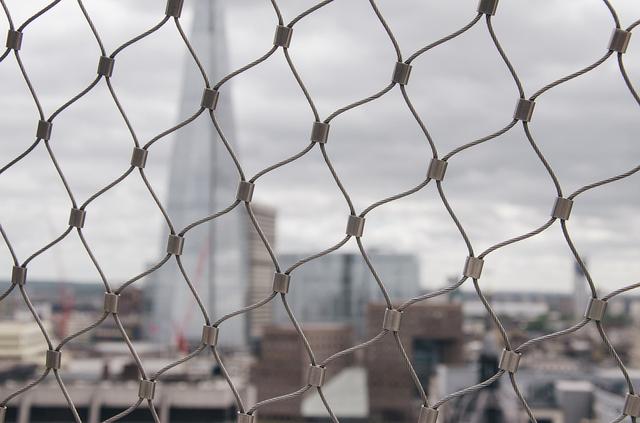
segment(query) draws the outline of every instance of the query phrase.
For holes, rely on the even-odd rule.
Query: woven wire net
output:
[[[256,412],[266,405],[298,397],[310,390],[317,390],[331,421],[339,421],[324,395],[320,375],[338,359],[362,349],[376,348],[376,342],[391,336],[398,347],[397,353],[404,361],[421,399],[420,422],[434,422],[439,408],[458,397],[485,388],[500,378],[509,378],[514,391],[531,421],[537,421],[517,384],[517,366],[520,356],[533,346],[575,332],[588,325],[594,325],[626,381],[629,395],[635,399],[634,387],[623,363],[608,338],[601,322],[608,300],[640,286],[636,283],[600,296],[579,252],[572,242],[568,224],[572,205],[583,193],[634,175],[640,167],[588,184],[571,193],[564,192],[554,170],[537,144],[528,122],[533,119],[536,101],[547,92],[564,83],[588,73],[609,60],[617,61],[619,73],[631,96],[640,104],[640,99],[629,78],[623,60],[631,34],[640,21],[623,28],[615,10],[607,0],[603,0],[603,13],[610,15],[613,33],[608,45],[603,39],[603,55],[588,66],[548,84],[528,96],[491,23],[499,9],[498,0],[481,0],[475,16],[464,26],[410,54],[404,54],[384,16],[373,0],[368,1],[371,9],[396,53],[396,63],[390,83],[376,93],[339,109],[323,118],[315,107],[314,100],[288,51],[289,43],[306,17],[330,4],[332,0],[321,1],[289,21],[282,15],[277,0],[271,0],[277,28],[273,47],[261,56],[217,81],[210,80],[181,25],[182,0],[169,0],[164,11],[159,7],[157,24],[110,52],[105,50],[100,36],[81,0],[76,2],[97,42],[98,74],[88,86],[52,112],[44,110],[21,57],[22,36],[29,37],[29,26],[58,6],[61,0],[54,0],[22,23],[13,22],[10,8],[0,0],[9,25],[6,50],[0,57],[5,66],[17,65],[37,109],[39,122],[35,141],[20,154],[3,164],[0,175],[39,149],[45,149],[65,188],[72,209],[68,229],[28,257],[18,257],[12,246],[12,240],[0,225],[1,234],[14,262],[11,286],[0,297],[2,302],[15,292],[28,308],[48,344],[45,369],[36,379],[0,400],[0,414],[14,400],[37,386],[52,372],[76,422],[82,421],[63,381],[64,369],[59,365],[66,345],[76,338],[95,329],[107,319],[113,319],[127,346],[141,377],[139,395],[131,400],[131,406],[104,421],[113,422],[125,417],[145,402],[154,421],[161,422],[153,399],[155,386],[162,383],[163,374],[208,350],[219,365],[235,399],[240,421],[251,422]],[[439,152],[426,123],[413,106],[410,93],[412,64],[417,58],[454,39],[475,26],[484,26],[519,94],[514,115],[502,129],[464,144],[446,153]],[[531,149],[531,159],[542,163],[552,181],[557,198],[548,221],[527,233],[498,243],[480,252],[475,251],[461,221],[445,195],[447,165],[464,151],[488,142],[508,132],[523,130]],[[584,319],[565,329],[514,345],[479,284],[485,262],[493,252],[549,230],[560,230],[577,264],[584,274],[592,297]],[[393,305],[385,287],[386,282],[380,278],[365,249],[367,215],[373,210],[422,190],[429,184],[435,184],[440,198],[466,245],[468,252],[461,278],[449,286]],[[499,372],[485,381],[439,398],[428,398],[402,343],[397,327],[403,312],[413,305],[458,290],[465,282],[471,283],[501,337],[504,350]],[[356,209],[331,160],[330,128],[336,117],[380,98],[392,90],[399,90],[403,102],[419,126],[432,154],[423,158],[429,169],[423,180],[411,188],[376,202],[360,211]],[[221,87],[242,73],[259,66],[274,54],[283,54],[294,78],[307,101],[313,117],[311,140],[300,152],[262,170],[253,176],[247,175],[216,119],[216,101]],[[351,238],[355,238],[359,251],[376,281],[386,303],[387,311],[379,333],[371,339],[319,361],[287,302],[285,283],[302,265],[342,248]],[[261,177],[312,152],[326,165],[349,209],[346,234],[338,243],[283,269],[276,254],[264,235],[252,210],[251,193]],[[236,208],[244,208],[270,255],[280,286],[263,300],[224,316],[210,316],[180,261],[181,247],[191,228],[207,224]],[[202,75],[203,101],[194,115],[153,137],[146,144],[140,141],[110,81],[118,55],[166,25],[175,25],[182,41]],[[229,205],[182,228],[175,228],[145,174],[147,152],[155,143],[187,125],[202,114],[208,115],[237,170],[239,187],[238,196]],[[308,383],[291,393],[250,404],[242,398],[226,370],[216,344],[217,334],[225,330],[225,321],[239,314],[247,313],[273,301],[281,301],[305,348],[312,367]],[[170,234],[170,245],[166,256],[143,272],[127,280],[116,288],[109,282],[83,233],[85,213],[93,208],[91,203],[128,178],[141,178],[163,216]],[[190,353],[152,374],[145,370],[145,364],[124,329],[118,313],[117,300],[126,289],[171,261],[175,259],[205,323],[202,343]],[[122,175],[83,201],[76,198],[65,177],[65,172],[56,159],[54,139],[56,122],[64,117],[64,111],[101,84],[105,84],[132,137],[133,151],[131,164]],[[32,261],[69,236],[77,236],[100,276],[105,288],[105,306],[103,315],[87,327],[55,344],[35,309],[25,288],[29,266]],[[634,422],[639,410],[629,406],[615,421],[621,421],[629,416]]]

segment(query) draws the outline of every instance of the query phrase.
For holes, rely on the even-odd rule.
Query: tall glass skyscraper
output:
[[[178,231],[193,222],[223,209],[234,202],[239,176],[206,110],[193,122],[173,134],[168,197],[165,202],[170,219]],[[247,254],[247,217],[243,207],[237,207],[234,211],[214,220],[198,226],[186,233],[183,254],[181,258],[187,273],[214,321],[222,315],[243,307],[247,300],[248,259]],[[200,311],[173,258],[147,279],[150,310],[147,329],[152,340],[174,346],[182,340],[199,342],[203,322]],[[188,37],[213,85],[228,73],[225,29],[220,0],[192,0],[194,25]],[[179,119],[185,119],[199,109],[204,86],[203,79],[192,57],[188,54],[185,58]],[[240,348],[246,345],[246,316],[241,315],[226,321],[220,335],[219,344],[224,347]],[[234,149],[235,138],[229,82],[220,89],[220,97],[215,113],[219,124]],[[168,233],[165,228],[162,239],[163,249]]]

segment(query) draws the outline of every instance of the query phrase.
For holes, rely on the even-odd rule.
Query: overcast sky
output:
[[[543,94],[538,101],[530,129],[556,173],[565,192],[630,169],[640,162],[640,109],[620,77],[615,56],[593,72]],[[518,91],[491,41],[483,18],[470,31],[416,59],[407,91],[431,133],[440,154],[504,127],[511,119]],[[443,187],[478,253],[493,244],[532,230],[546,222],[556,194],[551,181],[518,125],[503,136],[452,158]],[[367,0],[337,0],[296,24],[290,53],[316,104],[322,119],[340,107],[381,90],[389,81],[396,56],[389,40]],[[382,98],[334,119],[327,149],[359,212],[375,201],[414,186],[424,177],[431,151],[396,87]],[[605,53],[614,22],[601,0],[502,0],[492,24],[521,78],[527,97],[546,84],[596,61]],[[265,63],[233,80],[232,90],[238,141],[242,163],[249,175],[305,147],[313,117],[280,51]],[[637,175],[578,196],[568,227],[579,251],[587,257],[596,284],[606,290],[640,281],[640,193]],[[317,150],[308,156],[261,179],[255,200],[278,209],[277,248],[283,252],[316,252],[333,244],[343,237],[347,208]],[[51,145],[80,202],[118,176],[127,167],[132,141],[103,83],[57,118]],[[417,194],[379,208],[367,216],[365,247],[384,251],[415,252],[421,259],[423,285],[433,288],[460,274],[467,249],[431,184]],[[93,80],[99,51],[76,2],[65,0],[26,29],[21,55],[47,115]],[[158,32],[120,54],[112,82],[142,142],[183,119],[178,110],[182,67],[186,50],[171,21]],[[141,271],[164,251],[160,216],[139,178],[131,178],[90,205],[85,233],[110,279],[123,281]],[[66,229],[70,203],[42,144],[30,156],[0,176],[0,219],[21,261]],[[488,256],[481,284],[488,289],[571,289],[573,260],[557,223],[543,234]],[[379,0],[379,7],[397,38],[404,57],[465,25],[475,16],[476,0],[440,2]],[[38,115],[12,55],[0,63],[0,157],[3,165],[33,143]],[[226,18],[231,69],[238,68],[265,53],[271,46],[276,17],[268,0],[227,0]],[[159,21],[164,14],[164,0],[85,0],[85,4],[109,52]],[[75,233],[29,265],[30,275],[36,278],[95,281],[99,280]],[[148,174],[162,199],[166,193],[169,154],[175,140],[170,136],[155,146]],[[40,7],[41,1],[6,0],[15,23],[20,24]],[[613,0],[624,28],[640,17],[638,0]],[[632,39],[625,61],[631,80],[640,85],[640,41]],[[311,0],[278,1],[286,22],[315,3]],[[12,261],[5,247],[0,248],[0,278],[9,279]],[[188,29],[192,14],[187,0],[182,22]],[[2,17],[0,33],[9,27]],[[354,241],[344,248],[355,250]]]

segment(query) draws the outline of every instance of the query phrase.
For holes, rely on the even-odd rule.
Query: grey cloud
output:
[[[637,164],[638,109],[617,72],[614,57],[599,69],[542,95],[530,129],[567,191],[626,170]],[[510,120],[517,94],[516,87],[493,45],[483,19],[467,33],[417,58],[407,91],[442,153],[504,127]],[[518,124],[505,135],[452,157],[444,189],[478,252],[490,245],[536,228],[546,221],[556,191]],[[378,91],[387,84],[396,59],[393,47],[366,1],[333,3],[297,23],[290,53],[323,118],[336,109]],[[382,98],[335,118],[327,151],[359,210],[379,199],[411,187],[422,180],[431,152],[421,131],[395,88]],[[541,4],[520,0],[503,4],[492,23],[528,94],[549,82],[592,63],[604,53],[613,21],[601,3],[557,0]],[[234,79],[223,91],[233,94],[239,140],[242,163],[250,174],[307,146],[313,115],[279,51],[265,63]],[[316,148],[300,161],[277,170],[259,180],[255,199],[278,208],[278,246],[283,251],[318,251],[341,239],[348,209]],[[632,235],[639,230],[637,176],[579,196],[569,227],[579,249],[588,256],[597,284],[612,287],[632,282],[638,276],[638,246]],[[125,169],[132,143],[103,83],[60,117],[53,147],[73,187],[83,199]],[[171,23],[118,57],[113,84],[142,142],[186,117],[176,114],[185,49]],[[416,251],[423,262],[423,283],[432,287],[459,273],[467,249],[431,185],[426,190],[373,211],[367,222],[366,248]],[[138,272],[159,255],[161,219],[140,181],[125,183],[95,202],[88,217],[102,226],[87,226],[87,236],[113,278],[124,278]],[[71,3],[67,20],[63,11],[25,33],[25,63],[49,112],[93,79],[98,53],[95,41]],[[69,203],[43,151],[0,178],[1,191],[0,220],[24,254],[52,238],[45,221],[52,220],[56,231],[64,229]],[[486,283],[492,288],[570,288],[572,260],[557,223],[543,235],[493,253],[487,261]],[[441,3],[438,7],[416,0],[399,3],[390,0],[378,2],[401,47],[404,56],[468,23],[474,15],[475,1]],[[269,49],[276,16],[267,2],[247,1],[229,2],[227,13],[230,60],[234,69],[258,57]],[[11,57],[0,64],[0,79],[13,81],[2,87],[0,128],[9,142],[0,143],[0,155],[7,161],[31,143],[37,117]],[[162,15],[155,1],[121,2],[88,4],[88,9],[109,49],[155,24]],[[153,145],[149,167],[151,182],[163,199],[170,151],[180,132]],[[73,256],[84,254],[76,241],[59,248],[73,279],[98,279],[90,266],[73,267]],[[280,4],[286,21],[314,3],[289,0]],[[624,26],[640,16],[638,5],[616,3]],[[637,81],[637,48],[632,45],[625,58],[632,80]],[[54,270],[53,253],[39,260],[35,271],[46,276]],[[8,254],[3,250],[0,259],[8,270]],[[186,10],[183,24],[188,31],[190,15]],[[39,229],[28,237],[30,224]],[[29,9],[19,3],[9,8]]]

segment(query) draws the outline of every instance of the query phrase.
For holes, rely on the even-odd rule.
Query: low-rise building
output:
[[[0,322],[0,361],[8,361],[28,363],[44,363],[44,358],[47,345],[40,328],[34,320],[12,320]],[[45,326],[50,326],[45,322]]]

